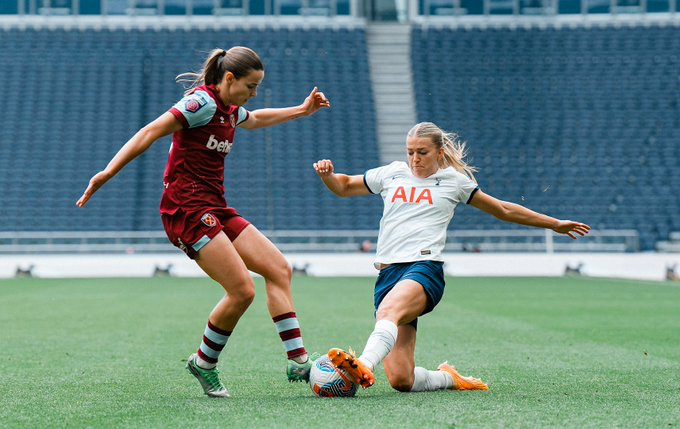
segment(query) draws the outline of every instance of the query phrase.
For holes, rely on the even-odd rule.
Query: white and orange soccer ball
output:
[[[322,356],[314,362],[310,372],[309,384],[312,390],[317,397],[353,397],[356,393],[358,385],[352,381],[350,377],[342,370],[335,367],[327,356]]]

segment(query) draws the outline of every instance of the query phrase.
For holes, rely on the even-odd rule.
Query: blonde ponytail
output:
[[[474,175],[477,169],[467,164],[464,160],[467,154],[467,147],[466,143],[461,141],[456,133],[447,133],[442,130],[442,138],[443,142],[442,146],[444,150],[444,155],[442,160],[440,160],[440,165],[445,168],[450,166],[469,177],[472,180],[476,182]]]
[[[456,133],[447,133],[431,122],[421,122],[412,127],[408,134],[409,137],[417,137],[430,138],[438,149],[443,149],[443,156],[439,161],[439,166],[442,168],[452,167],[472,180],[476,182],[474,174],[477,170],[476,168],[467,164],[464,160],[467,153],[466,143],[461,141],[459,137]]]

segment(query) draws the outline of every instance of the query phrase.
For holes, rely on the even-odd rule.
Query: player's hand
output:
[[[320,160],[313,164],[314,169],[318,176],[322,178],[327,177],[332,175],[334,171],[334,167],[331,160]]]
[[[305,100],[302,106],[306,115],[308,116],[313,114],[321,108],[330,108],[330,103],[323,93],[323,92],[318,91],[318,87],[314,87],[309,96]]]
[[[559,233],[568,235],[571,239],[578,239],[577,234],[581,236],[585,236],[589,232],[591,228],[587,225],[582,223],[575,222],[567,220],[560,220],[558,225],[552,230]]]
[[[111,178],[110,174],[104,171],[100,171],[90,179],[89,185],[80,198],[76,203],[76,207],[83,207],[85,204],[98,189],[103,185]]]

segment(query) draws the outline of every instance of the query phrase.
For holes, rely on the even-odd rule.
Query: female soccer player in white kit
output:
[[[375,287],[374,300],[376,311],[376,324],[359,359],[340,349],[332,349],[327,353],[335,366],[343,369],[366,389],[374,383],[373,369],[383,360],[386,375],[392,387],[400,391],[427,391],[443,389],[466,390],[488,390],[487,385],[477,378],[461,376],[454,367],[444,361],[435,372],[415,366],[415,353],[417,317],[433,310],[442,297],[444,289],[443,259],[441,253],[444,248],[447,228],[458,202],[469,204],[504,221],[550,229],[575,239],[588,233],[590,227],[582,223],[557,219],[533,211],[519,205],[499,200],[479,190],[473,175],[474,169],[464,162],[465,145],[459,142],[454,134],[448,134],[432,123],[424,122],[414,126],[407,135],[408,164],[398,161],[385,166],[369,170],[363,175],[349,176],[335,173],[331,160],[320,160],[314,164],[314,169],[326,186],[340,197],[380,194],[384,201],[384,210],[380,225],[375,264],[380,271]]]

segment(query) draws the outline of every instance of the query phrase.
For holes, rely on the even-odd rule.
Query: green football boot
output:
[[[189,372],[197,378],[201,385],[206,395],[213,397],[231,397],[226,387],[222,383],[219,378],[219,371],[217,367],[207,370],[199,367],[195,362],[196,354],[194,353],[189,356],[186,367]]]
[[[307,361],[303,363],[298,363],[293,360],[288,360],[287,369],[287,376],[289,382],[302,382],[300,381],[309,382],[309,376],[313,362],[321,356],[317,353],[312,353],[314,354],[308,355]]]

